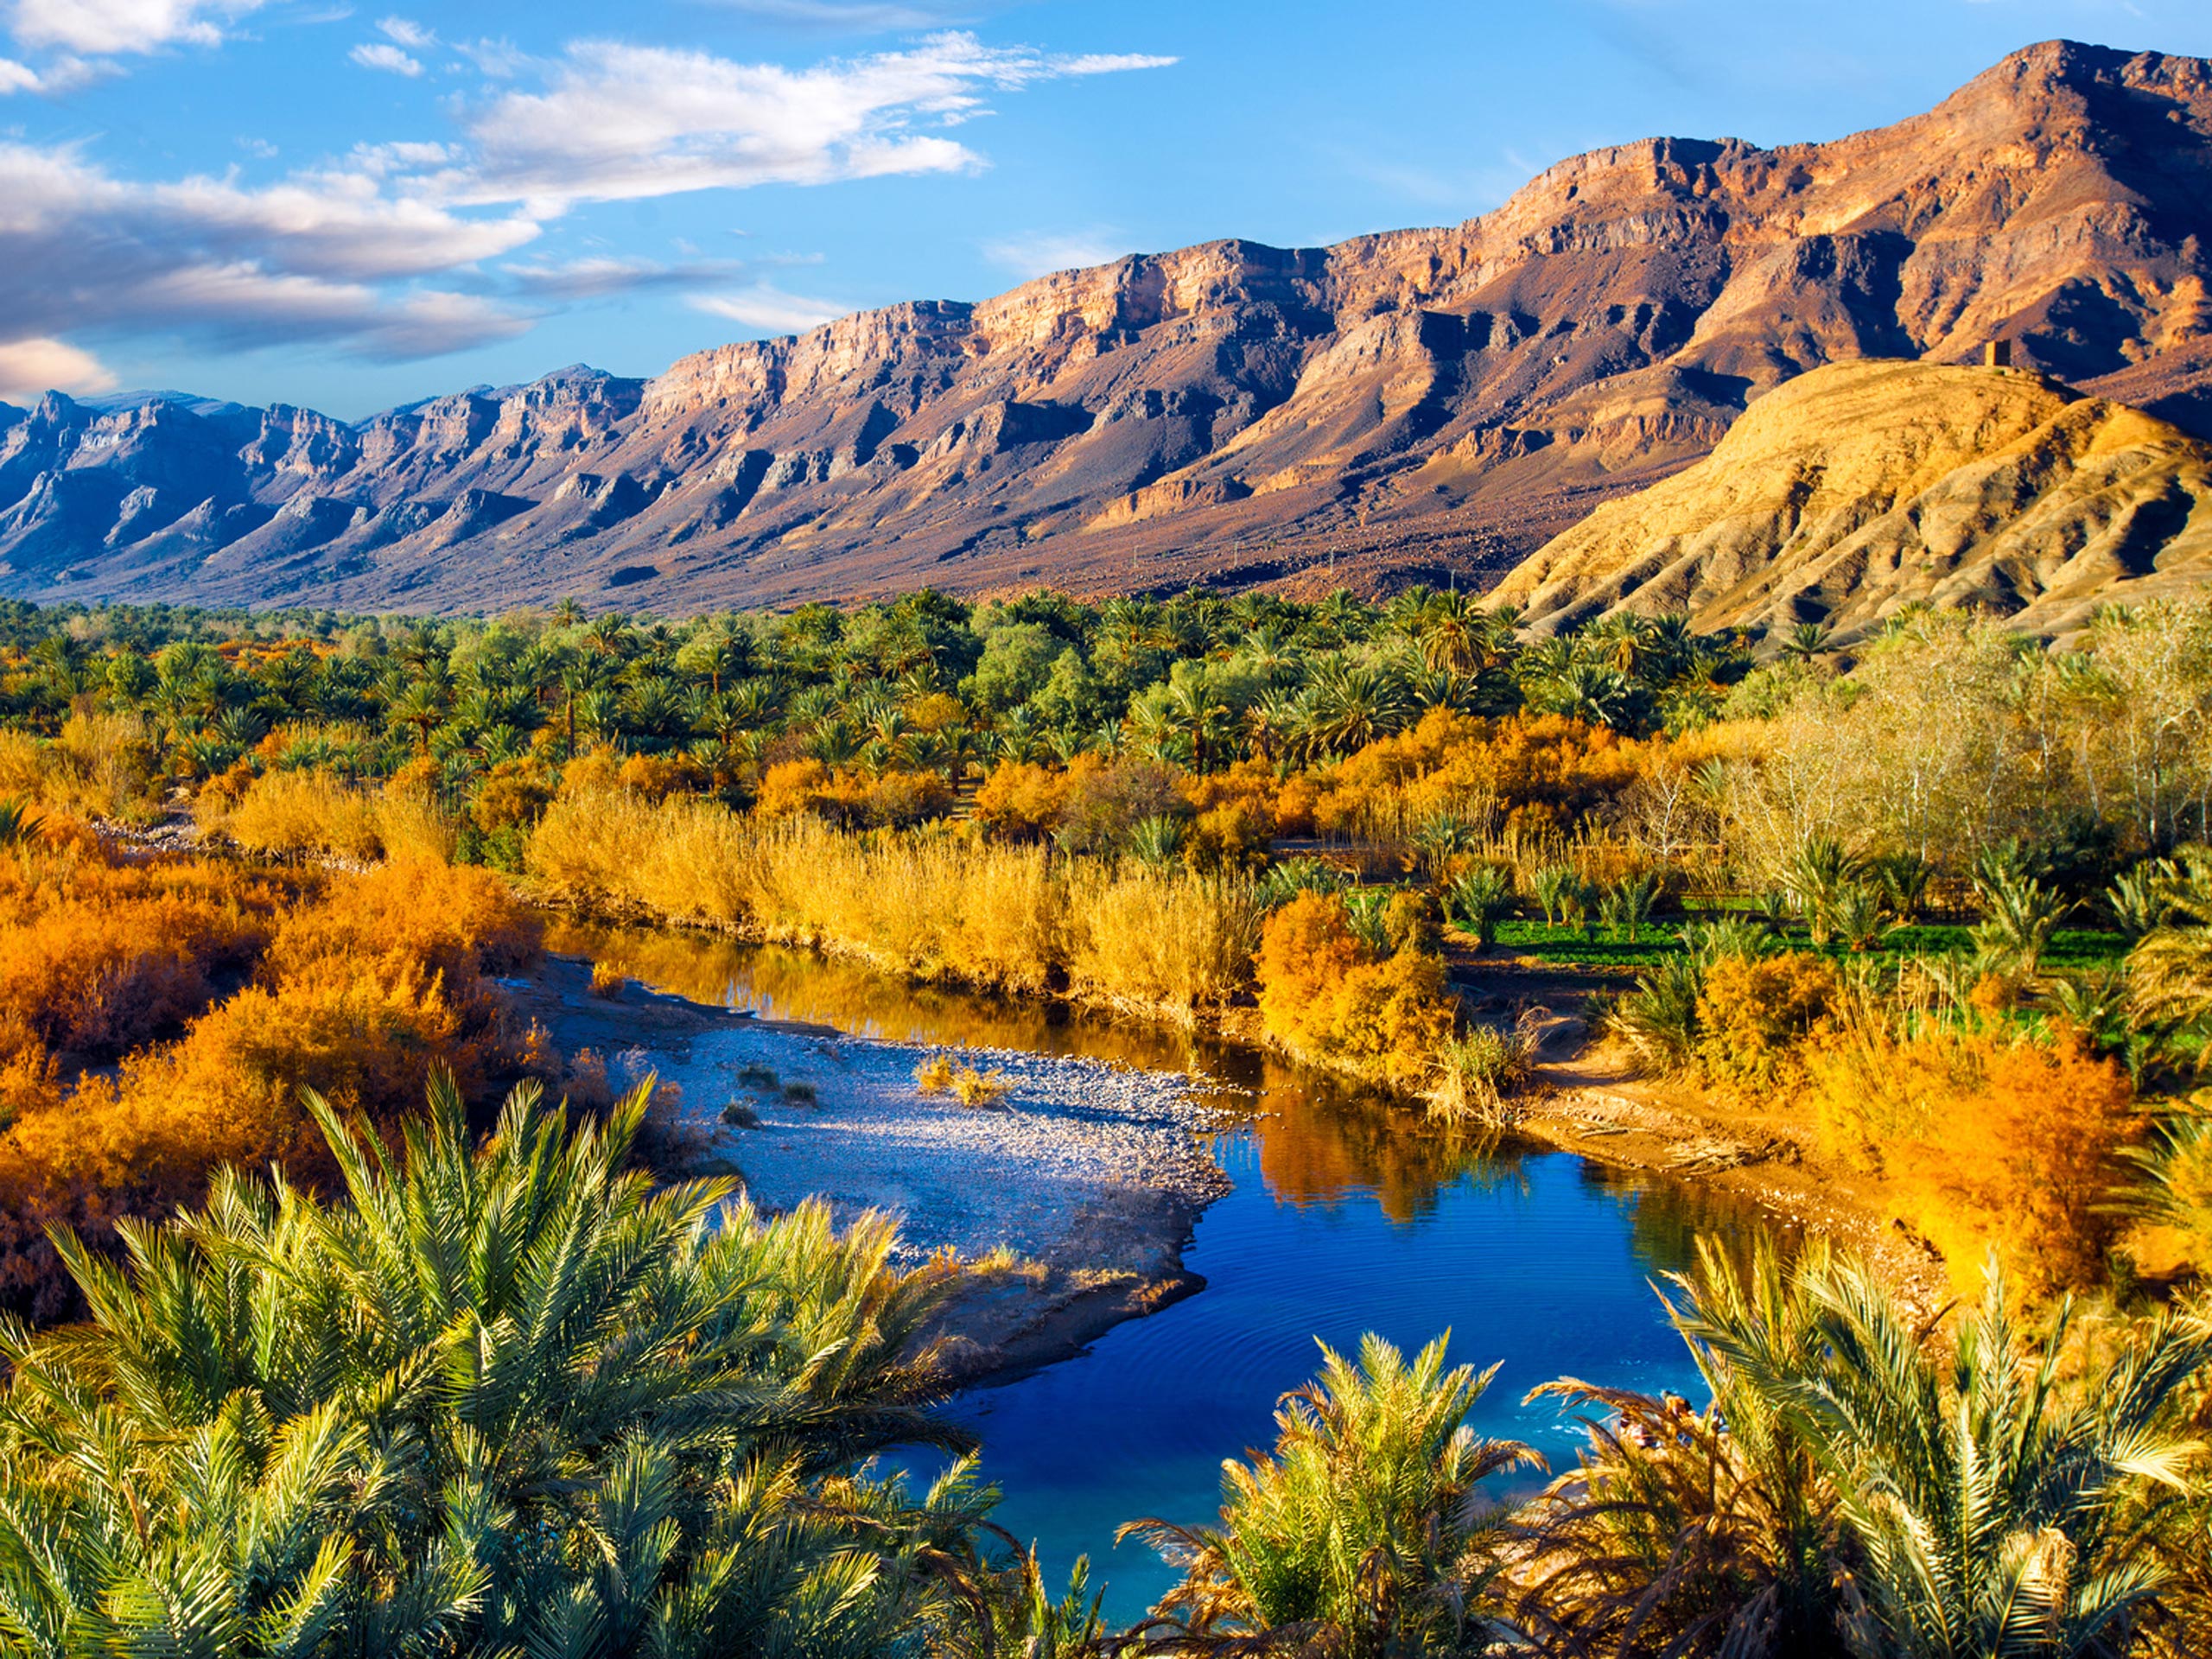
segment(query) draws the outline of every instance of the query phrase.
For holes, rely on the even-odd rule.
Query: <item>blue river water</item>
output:
[[[1113,1543],[1119,1525],[1143,1516],[1204,1525],[1218,1514],[1222,1461],[1272,1444],[1276,1402],[1317,1370],[1321,1341],[1348,1353],[1371,1331],[1410,1352],[1449,1330],[1452,1362],[1499,1370],[1470,1420],[1477,1433],[1529,1442],[1557,1470],[1571,1466],[1584,1431],[1548,1402],[1522,1404],[1530,1389],[1562,1376],[1651,1393],[1668,1389],[1702,1398],[1688,1351],[1667,1325],[1656,1285],[1688,1264],[1700,1233],[1745,1244],[1764,1225],[1757,1211],[1681,1181],[1614,1171],[1560,1152],[1453,1143],[1406,1113],[1268,1057],[1146,1025],[1074,1019],[1052,1010],[901,983],[842,963],[692,935],[569,925],[549,938],[553,949],[613,961],[640,980],[690,997],[889,1039],[1071,1053],[1191,1072],[1243,1121],[1215,1137],[1214,1149],[1234,1188],[1201,1216],[1184,1259],[1205,1288],[1152,1316],[1116,1326],[1078,1357],[957,1397],[948,1414],[981,1436],[983,1473],[1005,1493],[995,1520],[1038,1551],[1048,1586],[1062,1586],[1078,1556],[1088,1556],[1109,1619],[1134,1623],[1172,1585],[1175,1574],[1142,1542]],[[1541,1484],[1532,1473],[1499,1497]]]

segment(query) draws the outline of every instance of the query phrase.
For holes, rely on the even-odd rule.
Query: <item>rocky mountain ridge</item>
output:
[[[2096,606],[2212,590],[2212,445],[2149,415],[2018,371],[1864,360],[1821,367],[1756,401],[1707,459],[1638,494],[1608,504],[1522,563],[1495,591],[1541,633],[1617,612],[1686,612],[1701,632],[1742,627],[1778,640],[1799,623],[1821,623],[1846,648],[1909,603],[1979,609],[2005,616],[2022,632],[2062,637],[2082,626]]]
[[[1645,140],[1561,162],[1492,213],[1452,228],[1386,232],[1314,251],[1228,241],[1045,277],[982,302],[917,302],[844,318],[798,336],[704,350],[643,381],[574,367],[522,388],[464,392],[348,424],[304,410],[154,402],[104,410],[51,394],[29,410],[0,410],[0,590],[42,598],[108,596],[420,609],[494,607],[568,594],[668,611],[942,587],[978,593],[1049,583],[1089,593],[1173,585],[1489,581],[1605,501],[1653,484],[1709,454],[1753,398],[1821,364],[1874,356],[1964,361],[2001,338],[2026,367],[2212,431],[2212,63],[2054,42],[2018,52],[1925,115],[1832,143],[1764,149],[1739,141]]]

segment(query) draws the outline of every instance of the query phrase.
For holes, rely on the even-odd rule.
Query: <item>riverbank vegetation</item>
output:
[[[447,624],[123,610],[0,611],[0,1294],[22,1320],[0,1330],[0,1640],[24,1652],[1412,1653],[2188,1655],[2211,1646],[2212,1092],[2202,1088],[2212,1007],[2212,607],[2114,613],[2054,652],[1977,619],[1911,611],[1843,655],[1815,627],[1780,642],[1694,636],[1677,619],[1630,619],[1537,639],[1455,594],[1392,601],[944,600],[671,624],[573,612]],[[1284,1406],[1278,1447],[1234,1472],[1218,1529],[1154,1532],[1186,1571],[1154,1623],[1117,1635],[995,1535],[970,1468],[918,1491],[864,1461],[891,1444],[959,1440],[928,1416],[937,1382],[915,1333],[952,1269],[895,1272],[889,1224],[724,1211],[715,1184],[654,1191],[631,1162],[645,1108],[516,1021],[497,983],[542,948],[529,896],[838,952],[913,977],[1257,1027],[1279,1046],[1488,1127],[1508,1124],[1539,1030],[1470,1020],[1459,994],[1511,959],[1622,968],[1602,1025],[1659,1087],[1723,1100],[1875,1180],[1947,1260],[1967,1302],[1939,1337],[1849,1262],[1707,1262],[1671,1293],[1709,1408],[1563,1380],[1552,1393],[1594,1416],[1589,1452],[1525,1505],[1486,1505],[1480,1482],[1522,1456],[1466,1431],[1483,1376],[1371,1343]],[[238,860],[164,850],[181,818]],[[567,1084],[576,1122],[532,1090]]]
[[[2188,1306],[2133,1321],[2020,1320],[1999,1274],[1938,1354],[1916,1321],[1853,1264],[1818,1249],[1742,1264],[1716,1250],[1672,1287],[1674,1320],[1709,1385],[1707,1407],[1562,1379],[1536,1392],[1591,1414],[1580,1462],[1518,1505],[1486,1496],[1485,1479],[1540,1461],[1524,1446],[1476,1438],[1465,1418],[1492,1376],[1448,1364],[1442,1338],[1410,1361],[1373,1337],[1281,1404],[1277,1446],[1228,1466],[1217,1527],[1135,1523],[1184,1573],[1149,1621],[1115,1632],[1077,1576],[1064,1598],[1047,1591],[1034,1559],[995,1528],[963,1436],[932,1415],[939,1388],[918,1334],[956,1269],[893,1268],[893,1228],[871,1216],[839,1237],[819,1205],[764,1220],[715,1180],[658,1188],[628,1161],[646,1109],[642,1088],[595,1121],[575,1121],[525,1084],[480,1143],[457,1089],[434,1079],[429,1112],[385,1136],[308,1096],[304,1103],[338,1178],[324,1198],[276,1175],[221,1174],[204,1210],[126,1230],[120,1263],[60,1241],[91,1317],[78,1326],[0,1331],[0,1632],[11,1651],[54,1659],[86,1652],[927,1656],[1618,1654],[2180,1659],[2212,1640],[2212,1462],[2205,1441],[2212,1309]],[[957,1454],[925,1490],[869,1462],[873,1452],[923,1444]]]
[[[2212,605],[2161,605],[2105,614],[2059,650],[2014,637],[1992,620],[1910,608],[1845,652],[1812,624],[1780,640],[1694,633],[1680,618],[1616,618],[1541,637],[1462,595],[1415,589],[1384,605],[1192,594],[1087,605],[1045,594],[980,607],[929,593],[863,607],[661,621],[575,610],[456,621],[14,607],[0,622],[0,795],[25,810],[130,829],[190,817],[283,880],[382,862],[485,867],[553,901],[842,952],[906,976],[1228,1025],[1465,1120],[1509,1121],[1528,1048],[1466,1016],[1492,963],[1613,970],[1602,1027],[1662,1087],[1732,1099],[1818,1154],[1873,1179],[1973,1290],[1990,1249],[2027,1291],[2212,1270],[2193,1190],[2208,1022],[2207,806],[2212,804]],[[42,1062],[29,1049],[0,1086],[36,1100]]]

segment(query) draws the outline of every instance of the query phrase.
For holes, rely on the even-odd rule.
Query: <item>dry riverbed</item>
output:
[[[872,1207],[898,1213],[911,1261],[943,1249],[998,1263],[976,1274],[945,1316],[949,1363],[963,1381],[1067,1357],[1118,1321],[1150,1312],[1201,1287],[1181,1261],[1198,1214],[1229,1185],[1202,1137],[1222,1121],[1196,1078],[1071,1058],[1002,1051],[953,1050],[849,1037],[825,1028],[761,1019],[626,984],[614,1000],[591,995],[588,964],[556,957],[511,989],[524,1013],[543,1023],[563,1053],[594,1051],[617,1090],[653,1075],[681,1093],[656,1125],[685,1171],[735,1173],[760,1206],[779,1211],[818,1194],[842,1220]],[[915,1068],[938,1053],[998,1077],[1006,1092],[990,1107],[969,1107],[917,1086]]]

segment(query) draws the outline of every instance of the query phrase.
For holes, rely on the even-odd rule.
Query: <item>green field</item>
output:
[[[1684,948],[1676,936],[1683,918],[1675,918],[1646,925],[1633,942],[1620,930],[1594,925],[1587,929],[1522,918],[1500,923],[1489,954],[1520,956],[1556,965],[1628,971],[1646,968]],[[2126,955],[2127,941],[2116,932],[2091,930],[2059,931],[2044,960],[2050,969],[2076,972],[2119,964]],[[1971,952],[1971,929],[1964,925],[1923,925],[1898,928],[1866,955],[1895,957]],[[1803,930],[1793,930],[1787,937],[1792,949],[1814,950]],[[1853,953],[1833,944],[1821,952],[1840,960]]]

